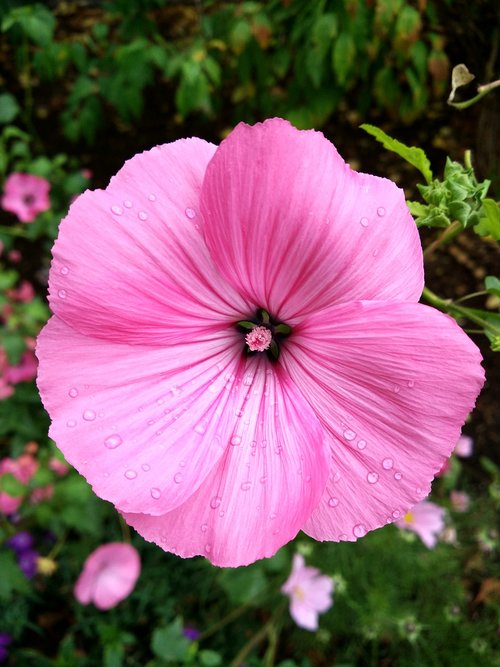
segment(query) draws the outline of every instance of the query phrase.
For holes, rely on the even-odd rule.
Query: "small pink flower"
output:
[[[464,492],[453,490],[450,494],[450,499],[453,510],[457,512],[465,512],[469,509],[470,503],[470,498],[468,494]]]
[[[39,504],[43,502],[52,498],[54,494],[54,486],[51,484],[45,486],[34,488],[30,496],[30,502],[35,505]]]
[[[29,454],[23,454],[16,459],[6,458],[0,461],[0,475],[9,473],[10,474],[23,484],[28,484],[37,471],[39,466],[38,462]]]
[[[473,448],[474,444],[472,438],[466,435],[461,435],[458,440],[455,446],[454,452],[457,456],[464,457],[470,457],[473,453]]]
[[[32,301],[35,295],[35,291],[32,284],[28,281],[24,280],[20,284],[16,289],[11,289],[6,292],[8,297],[14,300],[19,301],[24,303],[28,303]]]
[[[125,543],[109,543],[99,547],[89,555],[85,562],[83,570],[76,583],[74,591],[76,599],[83,605],[93,603],[99,610],[107,610],[115,606],[129,595],[134,588],[140,573],[141,565],[139,556],[135,548]]]
[[[23,498],[22,496],[12,496],[4,491],[0,491],[0,513],[7,515],[14,514],[19,508],[22,502]],[[1,485],[1,478],[0,480],[0,487]]]
[[[38,364],[35,354],[31,351],[26,351],[23,355],[19,364],[7,367],[4,372],[4,377],[6,381],[12,384],[16,384],[32,380],[36,377]]]
[[[429,548],[434,548],[438,540],[439,535],[443,531],[445,524],[445,510],[441,507],[429,501],[422,501],[416,505],[400,519],[396,521],[396,525],[401,529],[408,530],[417,534],[425,545]]]
[[[431,480],[449,456],[484,380],[479,351],[453,319],[418,302],[423,288],[423,259],[419,236],[401,190],[388,180],[352,171],[321,133],[297,130],[284,120],[273,119],[252,127],[241,123],[218,147],[194,138],[159,146],[128,161],[105,190],[85,191],[72,205],[54,246],[48,290],[54,315],[38,338],[39,390],[52,420],[50,433],[69,461],[92,485],[96,493],[112,503],[144,538],[184,557],[202,554],[219,566],[238,566],[272,555],[301,529],[317,540],[355,540],[402,514],[428,493]]]
[[[290,614],[299,627],[315,631],[318,627],[318,615],[328,610],[333,604],[332,598],[334,586],[331,578],[322,574],[317,568],[305,566],[305,562],[302,554],[294,554],[291,575],[280,590],[290,598]]]
[[[7,178],[4,184],[4,193],[1,202],[2,207],[6,210],[16,214],[19,220],[25,223],[33,221],[39,213],[49,209],[51,205],[49,196],[50,184],[46,179],[32,174],[20,173],[12,173]]]
[[[52,457],[49,462],[49,469],[53,471],[57,475],[61,477],[66,475],[69,471],[69,467],[67,463],[55,457]]]

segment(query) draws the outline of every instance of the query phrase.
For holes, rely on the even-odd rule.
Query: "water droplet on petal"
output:
[[[148,215],[147,213],[143,211],[139,211],[138,214],[139,219],[143,221],[147,220],[148,219]]]
[[[412,380],[410,380],[407,382],[407,386],[410,388],[413,388],[415,384],[416,383]]]
[[[242,483],[240,488],[242,489],[240,490],[246,491],[250,489],[252,485],[251,482],[247,481],[247,482]]]
[[[142,464],[141,466],[142,470],[146,472],[150,471],[151,467],[149,464]]]
[[[78,392],[79,393],[77,389],[73,387],[68,391],[68,395],[72,398],[74,398],[78,396]]]
[[[123,203],[124,207],[128,208],[128,209],[132,208],[133,205],[131,201],[129,200],[125,200]]]
[[[59,298],[64,299],[67,297],[67,291],[63,289],[62,289],[58,291],[58,294]]]
[[[348,538],[347,534],[343,533],[342,532],[339,536],[339,540],[344,541],[348,539]]]
[[[378,255],[379,251],[380,250],[377,249],[373,250],[372,255],[374,257],[376,257]]]
[[[206,425],[202,423],[200,423],[195,425],[194,430],[197,433],[201,435],[205,434],[206,430]]]
[[[207,543],[204,548],[206,553],[208,554],[211,553],[212,549],[212,545],[209,543]]]
[[[161,492],[159,488],[154,487],[150,489],[150,491],[151,497],[156,500],[160,498],[161,496]]]
[[[118,434],[113,434],[111,435],[105,439],[104,444],[108,449],[114,449],[121,445],[123,441],[122,440],[121,436]]]
[[[222,499],[220,497],[216,496],[215,496],[211,499],[210,503],[210,507],[213,509],[216,509],[220,504]]]
[[[394,393],[399,393],[401,388],[400,387],[399,385],[394,385],[393,389]]]
[[[366,535],[367,531],[365,525],[363,524],[358,524],[353,527],[353,533],[355,537],[360,538]]]
[[[378,481],[379,477],[379,475],[378,474],[374,472],[370,472],[367,476],[367,480],[370,484],[374,484]]]
[[[396,510],[392,512],[392,517],[395,519],[399,518],[400,514],[401,513],[397,510]]]
[[[237,446],[241,444],[241,437],[237,435],[233,435],[231,438],[230,443],[233,446]]]
[[[356,434],[354,431],[350,430],[346,430],[343,434],[344,438],[348,441],[351,441],[355,439],[356,438]]]
[[[357,444],[358,449],[362,450],[365,449],[366,445],[366,441],[364,440],[359,440]]]
[[[181,460],[179,463],[179,467],[183,468],[184,466],[185,468],[186,462],[183,460]]]
[[[396,472],[394,475],[394,479],[398,481],[400,481],[402,478],[402,473],[400,472]]]
[[[196,212],[191,208],[186,208],[185,211],[185,215],[190,219],[194,219],[196,216]]]
[[[328,501],[328,506],[332,508],[337,507],[337,506],[339,503],[339,502],[338,498],[332,497],[330,497]]]
[[[361,226],[366,227],[364,228],[368,227],[369,221],[367,217],[362,217],[359,222],[360,222]]]
[[[266,483],[266,482],[268,478],[267,476],[262,476],[260,479],[260,483],[262,484]]]
[[[112,205],[114,206],[111,206],[111,210],[115,215],[119,216],[123,214],[123,210],[120,206],[116,205]]]
[[[183,477],[182,473],[179,472],[175,474],[173,479],[176,484],[180,484],[182,482],[183,478]]]
[[[96,413],[92,410],[85,410],[82,415],[84,420],[87,421],[94,421],[96,417]]]
[[[385,458],[382,462],[382,466],[385,470],[389,470],[392,469],[394,462],[391,458]]]
[[[131,469],[128,469],[124,474],[125,477],[130,480],[135,479],[137,476],[137,472]]]
[[[333,483],[338,483],[341,477],[340,473],[337,471],[334,475],[332,479],[333,481]]]
[[[207,525],[206,523],[201,525],[201,531],[203,532],[207,532],[208,528],[208,523]]]
[[[377,210],[377,214],[379,217],[383,217],[385,215],[386,211],[384,207],[378,207]]]
[[[63,275],[67,275],[69,272],[69,270],[67,266],[64,266],[60,268],[60,273]]]
[[[148,195],[148,199],[151,201],[156,201],[157,198],[155,194],[151,193]]]
[[[77,422],[75,420],[71,419],[72,420],[68,420],[66,424],[68,428],[69,427],[72,428],[76,426],[77,424]]]

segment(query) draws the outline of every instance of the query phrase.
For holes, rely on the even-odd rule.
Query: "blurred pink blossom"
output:
[[[37,359],[35,355],[32,351],[27,350],[22,356],[20,363],[14,366],[8,366],[4,371],[4,378],[8,383],[15,384],[32,380],[36,377],[37,371]]]
[[[35,295],[35,291],[32,284],[29,281],[23,280],[16,289],[10,289],[6,291],[7,296],[13,300],[28,303],[32,301]]]
[[[465,512],[469,509],[470,503],[470,498],[468,494],[464,492],[453,490],[450,494],[450,499],[453,510],[457,512]]]
[[[457,456],[464,457],[470,457],[473,453],[473,448],[474,444],[472,438],[466,435],[461,435],[458,440],[455,447],[454,452]]]
[[[66,475],[69,471],[69,467],[67,463],[55,457],[52,457],[49,462],[49,468],[57,475],[61,477]]]
[[[20,262],[22,258],[22,254],[19,250],[15,249],[9,251],[8,255],[8,259],[13,263],[18,263]]]
[[[15,214],[21,222],[27,223],[33,221],[39,213],[49,209],[51,205],[49,196],[50,184],[46,179],[32,174],[22,173],[12,173],[7,178],[4,184],[4,192],[1,202],[2,207],[6,210]]]
[[[453,319],[418,302],[423,288],[422,244],[402,191],[389,180],[353,171],[321,132],[295,130],[287,121],[275,118],[252,126],[239,124],[218,147],[195,137],[156,147],[129,160],[104,190],[87,191],[78,197],[61,223],[50,272],[49,295],[53,316],[38,338],[39,391],[52,420],[50,433],[68,460],[91,483],[95,492],[115,505],[127,521],[146,539],[185,558],[200,554],[221,566],[239,566],[273,554],[301,530],[318,540],[353,541],[404,512],[428,492],[435,473],[449,456],[484,380],[478,349]]]
[[[418,535],[424,544],[429,548],[435,548],[439,535],[443,531],[445,524],[445,510],[436,504],[429,501],[422,501],[416,505],[400,519],[396,520],[396,524],[399,528],[413,532]]]
[[[318,627],[318,615],[328,610],[333,604],[332,598],[334,586],[331,577],[322,574],[317,568],[306,566],[303,556],[299,554],[295,554],[293,559],[292,570],[288,579],[280,590],[290,598],[290,614],[299,627],[315,631]]]
[[[32,491],[29,499],[32,504],[36,505],[41,503],[52,498],[54,494],[54,486],[51,484],[41,487],[37,487]]]
[[[38,463],[30,454],[24,454],[16,459],[6,458],[0,460],[0,489],[2,486],[2,475],[11,474],[14,478],[23,484],[27,485],[38,469]],[[12,496],[4,491],[0,490],[0,512],[4,514],[13,514],[18,510],[24,498],[24,494],[17,496]]]
[[[99,547],[89,555],[84,564],[84,568],[76,583],[74,591],[76,599],[82,604],[93,603],[99,610],[107,610],[115,606],[129,595],[133,589],[139,576],[141,568],[140,558],[136,549],[129,544],[116,542],[103,545]]]

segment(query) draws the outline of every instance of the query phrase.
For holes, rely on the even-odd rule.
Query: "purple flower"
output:
[[[183,632],[184,637],[191,641],[196,641],[199,637],[201,633],[200,632],[200,631],[195,628],[191,627],[184,627]]]
[[[38,553],[31,549],[28,549],[18,554],[18,563],[19,567],[23,572],[28,579],[33,578],[37,571],[37,561],[39,556]]]
[[[0,635],[0,662],[4,662],[8,656],[7,646],[8,647],[12,641],[12,637],[7,633],[2,632]]]
[[[33,545],[33,539],[29,532],[25,531],[22,531],[17,533],[13,536],[7,540],[6,544],[18,554],[18,555],[24,551],[30,550]]]

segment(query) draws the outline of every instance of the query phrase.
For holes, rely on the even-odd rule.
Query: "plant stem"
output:
[[[273,623],[272,617],[266,624],[262,626],[258,632],[248,641],[238,653],[231,663],[230,663],[229,667],[238,667],[252,650],[255,647],[263,640],[270,631],[270,629]]]
[[[230,612],[220,620],[209,628],[200,634],[199,641],[203,640],[214,633],[237,618],[250,608],[251,605],[247,603],[235,609]]]
[[[500,329],[496,327],[472,310],[473,309],[457,305],[450,300],[443,299],[434,293],[425,286],[421,297],[430,304],[440,310],[456,317],[464,318],[481,326],[483,330],[487,330],[495,336],[500,336]]]
[[[423,254],[424,258],[428,258],[434,251],[446,241],[447,242],[451,241],[454,238],[463,230],[462,225],[459,221],[455,221],[443,231],[424,251]]]
[[[17,236],[26,238],[30,238],[29,237],[27,233],[24,229],[17,227],[12,227],[0,226],[0,233],[3,233],[12,236]]]

